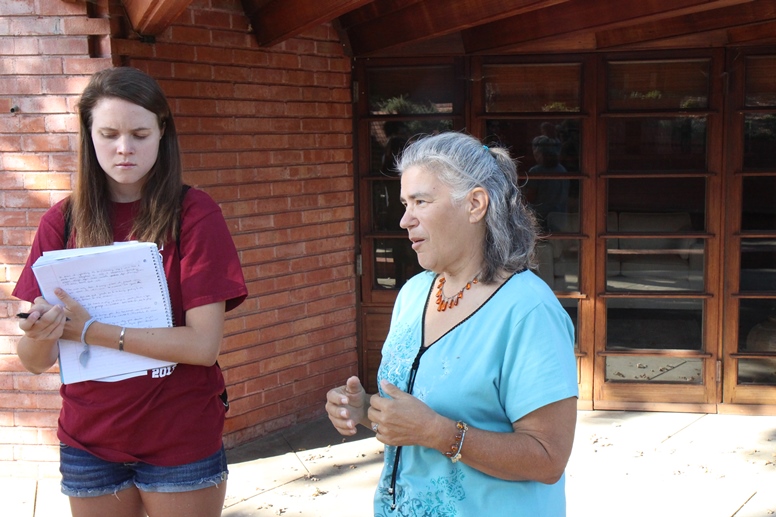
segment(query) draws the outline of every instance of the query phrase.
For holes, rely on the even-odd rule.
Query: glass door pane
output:
[[[740,301],[739,308],[738,339],[738,352],[753,354],[776,353],[776,299],[745,299]],[[776,357],[739,358],[737,372],[738,384],[763,385],[776,386]]]
[[[710,66],[711,62],[707,58],[694,60],[670,60],[634,62],[610,62],[608,66],[608,77],[609,85],[608,106],[610,110],[657,110],[704,109],[708,107]]]
[[[483,66],[483,84],[485,100],[484,105],[486,113],[572,112],[580,112],[581,80],[581,65],[576,63],[569,64],[495,64]]]
[[[707,167],[706,159],[707,153],[707,117],[682,117],[661,117],[649,118],[641,117],[612,119],[607,121],[608,133],[608,145],[609,171],[638,172],[673,172],[704,171]]]

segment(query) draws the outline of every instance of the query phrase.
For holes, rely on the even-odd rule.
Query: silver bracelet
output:
[[[85,340],[85,337],[88,330],[91,325],[95,322],[97,318],[93,317],[88,320],[85,323],[82,330],[81,339],[81,343],[85,345],[87,344]]]

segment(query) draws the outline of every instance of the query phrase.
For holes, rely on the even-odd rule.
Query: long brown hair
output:
[[[99,164],[91,134],[92,120],[92,111],[98,101],[106,97],[118,98],[140,106],[155,114],[162,133],[157,160],[149,172],[141,192],[141,204],[130,233],[132,239],[156,243],[160,246],[178,236],[180,213],[180,196],[182,185],[182,168],[176,129],[168,102],[159,84],[152,78],[138,69],[127,67],[117,67],[96,72],[83,92],[78,105],[80,127],[78,168],[76,185],[70,197],[69,206],[76,247],[85,247],[111,244],[114,240],[111,221],[112,207],[106,174]]]

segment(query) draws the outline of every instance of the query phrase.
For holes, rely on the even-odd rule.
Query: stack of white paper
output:
[[[64,290],[100,322],[131,328],[150,328],[169,327],[173,325],[169,293],[161,257],[155,243],[131,241],[107,246],[71,249],[46,252],[35,262],[32,268],[44,297],[49,303],[63,305],[53,291],[58,287]],[[99,346],[90,346],[90,357],[85,367],[79,360],[84,345],[77,341],[59,340],[59,357],[62,382],[66,384],[88,380],[113,381],[146,374],[146,370],[170,366],[172,363]]]

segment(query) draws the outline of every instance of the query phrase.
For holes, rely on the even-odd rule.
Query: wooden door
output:
[[[382,344],[388,332],[392,307],[399,289],[412,276],[421,271],[407,234],[399,225],[404,210],[400,200],[400,181],[393,161],[413,135],[463,129],[463,99],[465,84],[460,60],[446,59],[371,60],[358,63],[354,91],[358,94],[356,119],[358,152],[359,256],[361,283],[360,318],[360,371],[366,390],[371,393],[377,392],[376,375],[380,360]]]
[[[573,321],[576,329],[575,351],[577,360],[581,407],[592,408],[594,276],[593,271],[596,190],[593,185],[595,153],[584,152],[594,141],[595,118],[589,115],[595,100],[595,89],[586,87],[585,78],[595,66],[593,56],[560,56],[552,58],[544,57],[507,57],[475,59],[472,64],[472,90],[469,109],[472,132],[486,142],[508,148],[518,164],[520,186],[529,205],[535,210],[542,228],[542,238],[537,247],[537,274],[550,285]]]
[[[595,407],[609,409],[669,409],[686,411],[715,412],[718,399],[717,362],[720,339],[720,268],[722,136],[722,53],[714,52],[600,56],[599,111],[596,188],[598,195],[596,236]]]
[[[776,152],[776,53],[770,50],[732,49],[728,56],[729,97],[726,136],[728,155],[726,161],[725,267],[727,276],[725,284],[724,371],[724,402],[739,405],[729,410],[740,412],[757,412],[765,410],[774,413],[776,401]]]

